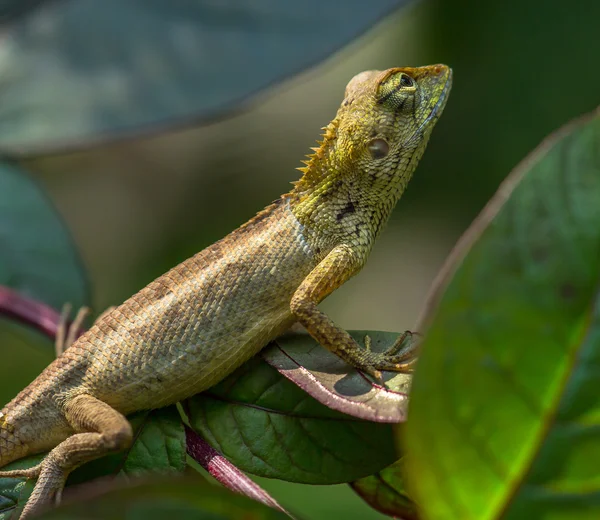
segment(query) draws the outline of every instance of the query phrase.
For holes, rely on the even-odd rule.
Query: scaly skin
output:
[[[194,395],[219,382],[295,322],[300,322],[322,345],[356,367],[378,377],[379,371],[408,369],[396,343],[383,355],[364,350],[343,330],[317,309],[317,304],[362,268],[375,240],[417,166],[433,128],[444,107],[451,86],[451,71],[445,65],[363,72],[351,80],[336,118],[326,127],[322,143],[309,158],[294,189],[231,234],[169,271],[101,319],[0,412],[0,467],[29,454],[52,450],[41,464],[32,469],[3,472],[0,476],[25,476],[39,479],[21,518],[37,512],[61,492],[68,473],[83,463],[125,447],[131,442],[132,430],[124,416],[134,411],[161,407]]]

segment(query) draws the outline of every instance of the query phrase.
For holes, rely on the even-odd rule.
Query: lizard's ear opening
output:
[[[409,98],[413,97],[417,89],[416,82],[411,76],[403,72],[396,72],[383,79],[377,90],[377,103],[389,106],[395,110],[401,109]]]
[[[370,153],[372,158],[376,160],[381,159],[385,157],[389,154],[389,149],[390,151],[389,145],[385,140],[380,138],[372,139],[368,144],[368,149]]]

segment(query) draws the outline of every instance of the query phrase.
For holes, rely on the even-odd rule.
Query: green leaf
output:
[[[88,303],[87,282],[80,259],[69,234],[56,210],[40,188],[25,172],[6,162],[0,164],[0,254],[0,284],[14,289],[22,294],[41,301],[60,310],[65,302],[71,302],[76,309]]]
[[[281,336],[261,353],[262,357],[283,375],[325,406],[362,419],[379,422],[400,422],[405,420],[411,378],[411,374],[387,372],[383,373],[384,386],[378,383],[374,384],[372,380],[322,347],[308,333],[294,333]],[[371,349],[375,352],[383,352],[391,346],[399,335],[395,333],[372,331],[349,331],[355,340],[362,345],[367,334],[371,339]],[[409,337],[406,346],[410,345],[413,339]]]
[[[598,384],[600,369],[600,120],[597,114],[567,127],[544,143],[504,184],[451,257],[446,270],[445,292],[436,294],[430,307],[436,307],[427,320],[430,324],[414,379],[405,448],[410,465],[408,479],[426,518],[439,520],[460,518],[466,520],[540,518],[565,519],[600,518],[600,402]]]
[[[104,493],[101,486],[96,485],[90,490],[83,489],[80,493],[79,500],[67,503],[43,515],[43,519],[54,520],[84,519],[149,520],[171,518],[179,520],[267,520],[288,519],[286,515],[247,498],[233,493],[223,488],[208,484],[197,478],[170,478],[143,482],[138,482],[133,485],[110,490]]]
[[[134,133],[162,130],[171,125],[204,123],[233,110],[265,88],[318,63],[408,0],[346,0],[341,8],[339,2],[254,0],[250,2],[218,2],[203,0],[180,2],[157,0],[142,2],[131,0],[79,0],[45,2],[35,10],[3,6],[17,18],[3,27],[2,58],[0,62],[0,149],[4,154],[22,155],[85,144],[103,139],[120,137]]]
[[[121,472],[129,476],[133,476],[151,471],[178,472],[183,472],[186,467],[186,443],[184,427],[177,407],[175,405],[144,413],[145,417],[136,419],[141,423],[137,429],[135,441],[133,446],[124,462]],[[132,419],[132,423],[135,429],[136,421]]]
[[[374,474],[351,483],[351,487],[373,508],[383,513],[393,517],[405,520],[417,520],[418,516],[415,504],[411,500],[407,495],[406,487],[404,482],[405,472],[404,462],[402,459]]]
[[[395,460],[391,426],[359,420],[323,406],[260,359],[254,358],[213,388],[186,401],[186,409],[192,427],[198,432],[216,449],[242,470],[253,474],[296,482],[316,484],[330,484],[348,482],[376,472]]]

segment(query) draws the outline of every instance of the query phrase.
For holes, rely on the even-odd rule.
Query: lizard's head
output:
[[[407,165],[405,160],[413,156],[415,151],[424,149],[432,129],[444,108],[451,84],[451,70],[445,64],[415,68],[395,68],[384,71],[365,71],[354,77],[347,86],[344,99],[336,117],[338,124],[334,131],[337,135],[333,149],[341,152],[341,156],[351,156],[368,171],[394,170]]]
[[[301,170],[304,174],[294,191],[300,196],[298,212],[307,216],[319,211],[324,202],[340,208],[364,205],[392,207],[402,193],[423,153],[432,130],[444,107],[451,87],[452,70],[443,64],[416,68],[395,68],[384,71],[366,71],[355,76],[347,86],[344,99],[335,118],[325,129],[323,140]],[[386,217],[384,207],[381,217],[383,221]]]

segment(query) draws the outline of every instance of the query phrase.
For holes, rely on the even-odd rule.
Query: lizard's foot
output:
[[[32,493],[27,502],[25,507],[22,512],[19,520],[23,520],[37,514],[48,506],[59,502],[67,477],[67,473],[61,468],[59,463],[49,456],[37,466],[38,470],[37,482]]]
[[[56,357],[58,357],[73,344],[82,331],[82,326],[85,319],[90,314],[90,309],[84,306],[79,309],[72,323],[68,322],[71,311],[71,305],[67,303],[63,307],[55,338],[55,347]]]
[[[48,457],[36,466],[26,469],[19,469],[0,472],[0,478],[18,478],[37,479],[37,483],[18,520],[22,520],[36,514],[46,506],[52,504],[53,501],[59,502],[61,494],[66,481],[66,475],[57,464]]]
[[[371,346],[371,338],[366,335],[364,339],[366,354],[357,367],[361,370],[372,376],[377,380],[382,381],[381,370],[409,373],[413,373],[414,365],[419,346],[414,337],[417,333],[406,331],[400,335],[389,349],[382,353],[373,352]]]

